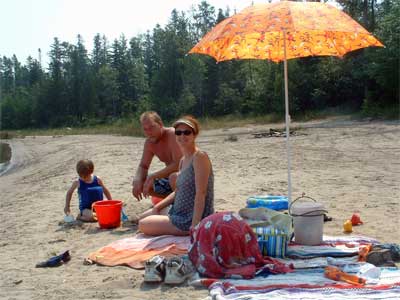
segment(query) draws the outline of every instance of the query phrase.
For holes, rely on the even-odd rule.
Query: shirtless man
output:
[[[176,177],[173,173],[178,171],[179,167],[179,162],[182,156],[182,153],[176,141],[174,128],[168,128],[164,127],[161,118],[156,112],[150,111],[144,113],[140,116],[140,120],[144,134],[146,137],[142,157],[132,184],[132,194],[139,201],[144,197],[151,195],[164,198],[174,190]],[[165,163],[165,167],[151,174],[147,173],[154,155],[161,161]]]

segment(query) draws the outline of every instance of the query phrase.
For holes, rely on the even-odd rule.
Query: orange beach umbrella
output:
[[[191,49],[189,53],[207,54],[215,58],[217,62],[234,59],[267,59],[275,62],[284,61],[286,142],[288,166],[288,197],[291,202],[290,150],[289,135],[290,118],[289,113],[287,71],[287,59],[311,56],[342,56],[350,51],[371,46],[384,46],[379,41],[359,24],[342,11],[328,4],[316,2],[300,2],[282,1],[273,3],[257,4],[249,7],[219,23],[209,32]]]

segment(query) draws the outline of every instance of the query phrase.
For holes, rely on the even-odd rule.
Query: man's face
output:
[[[151,142],[156,143],[159,139],[161,136],[161,125],[158,123],[150,119],[145,118],[141,123],[144,134]]]

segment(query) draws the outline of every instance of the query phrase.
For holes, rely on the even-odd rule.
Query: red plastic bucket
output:
[[[93,204],[93,208],[96,214],[100,228],[115,228],[120,226],[121,221],[121,217],[122,201],[118,200],[104,200],[102,201],[98,201]]]
[[[164,199],[162,198],[160,198],[155,196],[151,196],[151,201],[153,205],[155,205]]]

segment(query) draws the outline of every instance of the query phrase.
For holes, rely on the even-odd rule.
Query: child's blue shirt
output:
[[[92,204],[97,201],[102,200],[103,200],[103,190],[102,186],[99,185],[97,176],[93,176],[93,180],[91,183],[87,183],[82,180],[79,177],[79,186],[78,190],[79,202],[79,208],[81,212],[85,209],[92,209]]]

